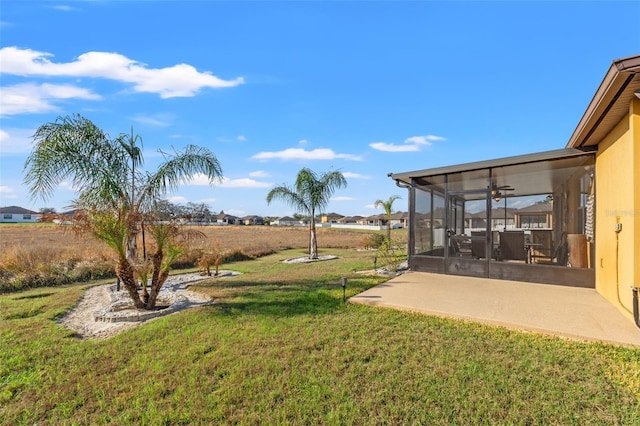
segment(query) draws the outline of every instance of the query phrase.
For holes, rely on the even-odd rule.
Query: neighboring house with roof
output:
[[[515,228],[526,229],[551,229],[553,225],[552,203],[548,202],[540,202],[514,211]]]
[[[409,216],[408,212],[397,212],[392,214],[389,220],[392,229],[398,229],[402,228],[403,229],[408,227],[408,222]],[[384,215],[384,219],[386,223],[386,215]]]
[[[640,327],[638,296],[640,285],[640,159],[640,54],[613,61],[564,149],[421,170],[388,174],[397,185],[408,190],[410,225],[408,247],[409,265],[412,270],[439,273],[593,288]],[[530,225],[543,223],[534,219],[535,203],[549,200],[545,217],[547,239],[553,243],[547,260],[530,255],[539,249]],[[495,226],[493,204],[506,195],[511,205],[521,206],[518,226],[522,229],[506,232]],[[465,234],[467,211],[476,211],[479,205],[481,211],[475,219],[486,218],[486,228]],[[466,255],[457,249],[463,243],[471,245],[471,255]]]
[[[365,218],[365,224],[371,226],[380,226],[380,227],[384,226],[386,222],[385,219],[384,214],[374,214],[376,215],[371,215]]]
[[[485,229],[487,225],[486,216],[485,212],[477,213],[473,213],[465,212],[465,227],[468,229]]]
[[[364,223],[364,219],[366,219],[362,216],[357,215],[355,216],[345,216],[341,218],[337,219],[336,223],[338,224],[347,225],[363,225]]]
[[[339,223],[339,220],[346,216],[336,213],[324,213],[320,215],[320,223],[324,224],[325,223]]]
[[[223,213],[214,216],[216,225],[233,225],[238,223],[242,221],[241,219],[235,216]]]
[[[307,225],[302,221],[288,216],[284,216],[271,221],[270,224],[272,226],[302,226]]]
[[[242,218],[242,223],[245,225],[263,225],[264,223],[264,218],[261,216],[254,215],[250,215]]]
[[[0,222],[5,223],[31,223],[39,221],[42,215],[40,213],[17,206],[10,206],[6,207],[0,207]]]
[[[515,228],[515,213],[516,209],[510,208],[501,208],[496,208],[492,209],[492,221],[491,221],[493,229],[508,230]]]

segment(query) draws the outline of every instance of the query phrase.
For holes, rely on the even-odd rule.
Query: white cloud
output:
[[[211,204],[216,202],[218,200],[215,198],[203,198],[205,199],[200,199],[199,202],[207,204]]]
[[[35,132],[34,130],[26,129],[14,129],[10,128],[4,130],[0,129],[0,155],[29,153],[32,149],[32,137]]]
[[[252,172],[250,172],[249,175],[251,177],[259,178],[263,178],[270,177],[270,174],[264,171],[260,170]]]
[[[301,140],[297,143],[300,145],[306,145],[308,144],[308,140],[304,139]]]
[[[254,180],[249,178],[231,179],[224,177],[222,183],[216,186],[227,188],[266,188],[270,187],[274,184],[270,182],[262,182]]]
[[[58,110],[58,107],[51,102],[55,100],[72,99],[101,100],[100,96],[88,90],[71,85],[59,85],[46,83],[42,84],[24,83],[11,86],[1,87],[2,96],[0,96],[0,115],[4,116],[28,113],[44,113]]]
[[[238,135],[236,138],[236,140],[242,142],[247,140],[247,138],[243,135]]]
[[[224,176],[220,182],[215,182],[213,186],[224,188],[267,188],[274,184],[270,182],[261,182],[249,178],[231,179]],[[206,186],[210,185],[208,177],[200,173],[196,173],[188,183],[189,185],[202,186]]]
[[[187,185],[202,186],[207,186],[211,185],[210,179],[204,174],[200,173],[195,173],[188,182],[186,182]],[[216,180],[214,180],[214,184],[219,184],[220,181]]]
[[[159,94],[161,98],[184,97],[191,97],[204,88],[219,88],[234,87],[244,83],[244,79],[240,77],[230,80],[223,80],[207,71],[199,72],[193,66],[186,64],[178,64],[171,67],[159,68],[149,68],[144,64],[117,53],[107,52],[88,52],[80,55],[74,61],[65,63],[54,63],[50,59],[53,55],[49,53],[15,47],[0,48],[0,61],[3,65],[1,73],[25,76],[91,77],[98,78],[103,78],[132,84],[134,91]]]
[[[74,187],[72,182],[67,180],[63,180],[58,184],[58,188],[64,189],[72,191],[76,191],[75,187]]]
[[[331,198],[331,201],[352,201],[356,199],[351,197],[345,196],[338,196]]]
[[[425,135],[423,136],[413,136],[404,140],[404,145],[392,144],[381,142],[370,143],[370,147],[377,150],[387,152],[413,152],[420,151],[422,146],[431,146],[433,141],[447,140],[443,137],[432,135]]]
[[[425,135],[423,136],[415,136],[405,139],[404,143],[409,143],[414,144],[431,146],[433,141],[441,141],[446,140],[445,138],[433,135]]]
[[[278,159],[286,161],[295,160],[327,160],[342,159],[354,161],[362,161],[361,157],[349,154],[344,154],[336,153],[331,149],[324,148],[322,149],[315,149],[310,151],[300,148],[289,148],[282,151],[272,152],[261,152],[255,155],[251,158],[258,160],[265,161],[273,159]]]
[[[183,196],[169,196],[171,197],[167,197],[167,201],[174,204],[183,204],[189,201]]]
[[[17,198],[17,196],[15,193],[13,188],[6,186],[0,186],[0,194],[3,198],[10,199]]]
[[[374,204],[368,204],[363,207],[366,209],[371,209],[375,210],[376,208]]]
[[[376,142],[369,145],[373,148],[380,151],[389,152],[411,152],[420,151],[419,145],[400,145],[390,144],[382,142]]]
[[[345,178],[350,179],[371,179],[371,176],[359,174],[360,173],[345,172],[343,173],[342,173]]]

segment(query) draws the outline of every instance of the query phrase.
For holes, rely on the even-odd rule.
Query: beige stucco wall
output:
[[[635,99],[629,104],[630,112],[598,146],[596,158],[596,203],[595,258],[596,290],[619,309],[623,314],[632,319],[632,294],[630,286],[634,285],[640,287],[640,100]],[[621,224],[621,232],[616,232],[616,223]]]

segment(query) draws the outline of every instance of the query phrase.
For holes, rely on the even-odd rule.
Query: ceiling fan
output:
[[[506,195],[506,191],[512,191],[516,189],[514,188],[509,185],[503,185],[499,186],[495,184],[492,184],[491,197],[497,202],[498,202]]]

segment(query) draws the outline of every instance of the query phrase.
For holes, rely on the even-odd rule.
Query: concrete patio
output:
[[[433,315],[501,326],[512,329],[523,330],[585,341],[599,341],[620,345],[640,347],[640,329],[593,289],[457,276],[416,272],[408,272],[351,298],[351,302],[418,312]]]

